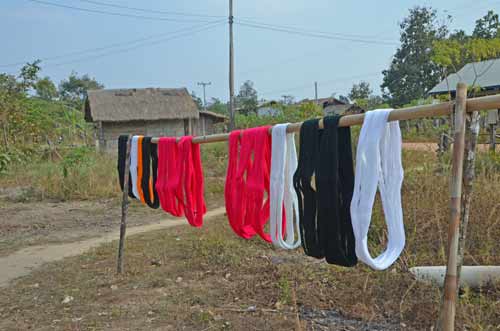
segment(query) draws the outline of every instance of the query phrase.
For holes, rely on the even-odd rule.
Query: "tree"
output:
[[[373,92],[368,82],[362,81],[358,84],[353,84],[351,90],[348,95],[348,98],[353,101],[359,99],[367,99],[372,93]]]
[[[400,37],[401,45],[397,50],[393,58],[389,69],[383,71],[383,82],[381,86],[384,96],[390,100],[392,106],[398,106],[409,103],[411,100],[423,97],[427,91],[440,81],[440,71],[438,66],[434,62],[430,61],[430,53],[434,41],[444,38],[447,34],[447,26],[436,23],[437,17],[436,11],[430,8],[424,7],[414,7],[400,25],[401,30]]]
[[[82,105],[82,101],[86,98],[88,89],[89,90],[101,89],[105,87],[93,78],[86,74],[79,77],[76,72],[72,72],[67,80],[63,80],[59,85],[59,93],[62,99],[69,102],[74,104],[74,106],[78,108]]]
[[[254,83],[248,79],[242,84],[240,88],[239,93],[236,98],[237,104],[240,108],[242,113],[247,114],[252,112],[256,113],[258,105],[258,99],[257,92],[254,87]]]
[[[221,102],[221,100],[217,98],[212,97],[210,103],[210,104],[207,109],[208,110],[213,112],[227,115],[228,113],[228,109],[227,104]]]
[[[191,94],[191,96],[193,100],[196,104],[198,109],[199,110],[203,109],[203,107],[201,98],[196,95],[195,91],[192,91]]]
[[[56,87],[54,83],[51,81],[49,77],[45,77],[41,79],[40,79],[36,82],[34,86],[37,96],[45,100],[52,100],[58,97],[58,92]]]
[[[476,20],[476,24],[473,32],[472,37],[476,38],[491,39],[497,37],[499,34],[500,25],[499,20],[499,16],[493,10],[489,10],[487,14],[480,19]]]
[[[283,104],[285,105],[289,105],[293,104],[295,99],[294,96],[290,95],[282,95],[283,100]]]
[[[34,88],[35,83],[38,79],[38,74],[40,70],[40,60],[36,60],[30,63],[27,63],[22,67],[18,77],[20,80],[17,84],[19,90],[26,93],[29,89]]]

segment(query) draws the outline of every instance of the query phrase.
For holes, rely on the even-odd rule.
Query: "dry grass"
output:
[[[115,154],[99,154],[91,150],[80,154],[76,157],[65,156],[61,159],[53,160],[37,160],[27,164],[21,163],[13,165],[8,173],[0,175],[0,187],[10,195],[14,201],[35,201],[52,200],[63,201],[86,200],[119,199],[121,194],[118,184]],[[204,145],[202,149],[203,164],[207,165],[204,170],[205,176],[207,200],[211,200],[214,196],[223,192],[223,182],[227,160],[227,143]]]
[[[360,264],[354,268],[332,266],[304,256],[301,250],[290,252],[276,250],[258,238],[248,241],[235,237],[224,218],[208,223],[201,229],[181,227],[128,239],[126,250],[126,272],[122,277],[114,273],[116,243],[106,245],[82,256],[51,264],[27,277],[0,294],[0,330],[13,330],[35,328],[41,330],[141,330],[145,329],[160,330],[290,330],[296,326],[296,312],[309,310],[338,311],[349,321],[362,320],[366,330],[375,329],[376,324],[382,325],[378,330],[422,330],[431,328],[437,316],[441,292],[435,285],[416,283],[407,268],[414,266],[443,264],[448,210],[448,176],[437,172],[432,154],[412,152],[405,154],[406,176],[403,194],[407,245],[401,259],[387,271],[376,272]],[[476,183],[465,262],[470,265],[485,264],[499,264],[500,210],[496,196],[500,184],[498,174],[480,175]],[[457,309],[457,325],[459,330],[497,330],[500,322],[500,283],[482,288],[478,293],[466,288],[462,291]],[[380,251],[387,238],[378,202],[370,235],[373,252]],[[302,326],[321,328],[314,320],[302,321]],[[60,302],[69,295],[75,299],[66,305]]]

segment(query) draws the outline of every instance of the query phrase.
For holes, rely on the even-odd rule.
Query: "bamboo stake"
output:
[[[450,200],[450,216],[448,232],[447,263],[446,274],[444,283],[443,306],[442,308],[441,329],[445,331],[453,331],[455,319],[455,308],[457,292],[457,254],[459,243],[459,231],[461,211],[461,201],[462,183],[464,152],[465,130],[465,116],[467,104],[467,85],[460,82],[457,86],[455,113],[454,138],[453,149]]]
[[[122,273],[124,264],[123,259],[124,248],[126,229],[126,220],[128,212],[129,201],[128,199],[129,183],[130,161],[131,139],[130,134],[128,137],[126,151],[125,160],[124,179],[122,201],[122,208],[120,228],[120,235],[118,251],[117,264],[117,273]]]

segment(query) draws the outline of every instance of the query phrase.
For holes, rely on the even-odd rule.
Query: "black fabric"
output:
[[[142,174],[141,185],[143,193],[144,200],[149,207],[156,209],[159,207],[159,200],[157,191],[155,186],[156,184],[158,166],[157,145],[151,143],[152,137],[144,137],[142,140]],[[153,197],[150,196],[150,182],[152,185],[153,193]],[[153,173],[152,180],[151,179],[151,172]]]
[[[338,127],[340,116],[336,115],[324,118],[324,128],[319,147],[319,161],[317,165],[316,180],[318,201],[317,205],[318,211],[317,218],[318,228],[322,231],[321,235],[323,239],[325,259],[329,263],[344,266],[354,266],[357,262],[355,251],[355,241],[350,214],[350,204],[352,199],[354,184],[354,173],[350,131],[350,127]]]
[[[317,193],[310,184],[316,171],[316,167],[319,161],[319,143],[322,135],[322,131],[318,129],[318,119],[313,119],[303,122],[300,132],[300,138],[298,166],[293,179],[294,187],[298,196],[300,225],[302,247],[307,255],[318,258],[324,258],[324,231],[321,224],[317,222],[316,218],[317,206]]]
[[[118,139],[118,159],[117,166],[120,186],[123,193],[124,185],[125,164],[126,158],[127,144],[129,136],[127,135],[120,135]],[[135,198],[132,191],[132,185],[130,173],[129,174],[128,196],[132,198]]]

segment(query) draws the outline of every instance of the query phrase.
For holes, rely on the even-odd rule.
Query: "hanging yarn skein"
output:
[[[318,258],[324,258],[324,247],[323,236],[318,235],[324,231],[321,224],[316,220],[317,206],[317,198],[315,173],[319,158],[319,142],[323,131],[319,129],[319,119],[314,119],[303,122],[300,131],[300,144],[298,166],[293,178],[293,183],[298,199],[300,226],[300,233],[302,246],[306,255]]]
[[[325,258],[328,263],[344,266],[354,266],[357,262],[355,250],[355,238],[353,232],[349,207],[353,192],[354,182],[354,174],[350,131],[350,127],[339,127],[340,115],[328,116],[323,119],[324,127],[320,142],[318,163],[316,177],[318,197],[318,209],[317,222],[321,225],[322,231],[319,235],[324,237],[323,239]]]
[[[151,143],[152,137],[144,137],[142,141],[142,174],[141,185],[143,193],[145,203],[151,208],[156,209],[159,207],[159,200],[157,191],[155,186],[157,180],[158,162],[157,145]]]
[[[354,234],[356,238],[356,254],[360,260],[374,269],[379,270],[384,270],[394,263],[401,253],[405,244],[405,237],[401,199],[401,187],[404,174],[401,159],[401,152],[402,142],[400,129],[398,121],[387,122],[391,109],[382,109],[367,112],[362,126],[358,143],[356,158],[356,170],[355,187],[350,209],[353,223]],[[368,232],[371,220],[373,205],[378,187],[380,194],[388,230],[388,240],[387,249],[376,258],[372,258],[368,248]]]
[[[298,203],[298,199],[293,187],[293,175],[297,167],[297,159],[294,136],[293,132],[287,135],[286,130],[289,123],[275,125],[272,130],[272,151],[271,162],[270,185],[270,232],[272,241],[275,246],[286,249],[295,249],[301,245]],[[283,231],[283,226],[286,226],[286,232]]]
[[[226,210],[230,226],[238,236],[248,239],[257,234],[267,241],[272,242],[269,234],[264,232],[264,227],[269,218],[269,194],[271,148],[271,137],[268,133],[270,126],[242,130],[231,131],[229,139],[229,156],[225,188],[225,198]],[[264,200],[265,192],[268,197]]]
[[[130,159],[131,157],[130,166],[130,173],[131,177],[130,179],[132,183],[132,191],[135,198],[140,200],[140,196],[139,194],[137,182],[138,172],[137,173],[138,167],[138,147],[139,137],[141,136],[134,135],[132,138],[131,144]]]
[[[118,155],[117,168],[119,177],[119,181],[120,187],[123,193],[124,186],[125,166],[127,145],[129,137],[128,135],[120,135],[118,139]],[[128,196],[131,198],[135,198],[132,191],[132,182],[130,179],[128,182]],[[130,171],[129,172],[129,178],[131,178]]]

